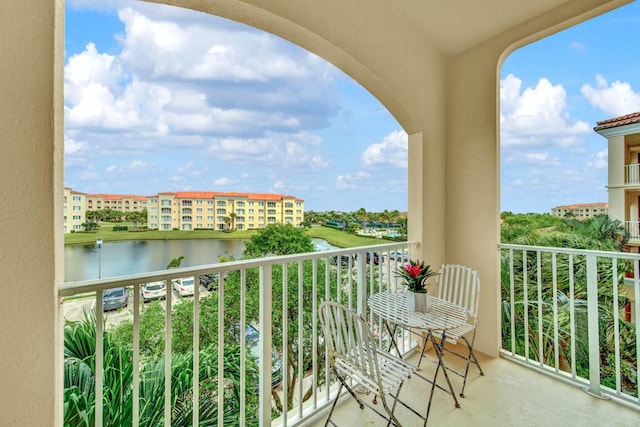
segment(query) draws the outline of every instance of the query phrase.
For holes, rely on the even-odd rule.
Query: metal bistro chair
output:
[[[354,397],[362,409],[366,406],[388,421],[387,426],[392,425],[401,426],[394,413],[399,394],[405,379],[416,370],[416,366],[377,348],[374,337],[365,319],[352,310],[345,306],[334,302],[323,302],[320,307],[320,319],[332,370],[340,382],[339,388],[325,425],[331,424],[336,426],[331,417],[343,387]],[[380,397],[387,416],[360,399],[349,385],[349,379]],[[393,398],[393,403],[390,408],[386,400],[389,395]]]
[[[464,374],[451,369],[451,371],[464,378],[460,396],[464,398],[464,392],[471,362],[478,367],[481,376],[485,375],[474,353],[473,348],[476,332],[476,325],[477,313],[480,290],[480,282],[477,271],[469,267],[451,264],[442,266],[438,276],[436,296],[464,308],[468,314],[468,322],[456,328],[446,330],[446,343],[442,343],[443,349],[467,361]],[[447,343],[456,344],[460,338],[464,341],[468,349],[468,354],[461,354],[445,347]],[[419,367],[425,352],[428,339],[425,339],[418,365]],[[470,341],[465,335],[472,333]],[[435,336],[443,336],[434,331]]]

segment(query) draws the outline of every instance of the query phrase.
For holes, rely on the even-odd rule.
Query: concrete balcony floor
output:
[[[452,397],[436,388],[428,423],[429,426],[516,426],[520,427],[555,426],[631,426],[636,427],[640,425],[640,412],[610,400],[602,400],[590,396],[578,388],[505,359],[490,359],[480,354],[479,359],[485,373],[484,377],[480,376],[477,369],[472,365],[464,397],[459,399],[462,408],[455,408]],[[362,426],[386,426],[386,421],[368,408],[360,409],[355,400],[350,397],[337,406],[332,419],[339,426],[351,427]],[[405,381],[400,398],[420,412],[425,413],[431,385],[415,376]],[[395,413],[403,426],[422,426],[424,421],[398,403]],[[433,375],[436,364],[424,358],[419,372],[430,379]],[[449,355],[444,359],[448,366],[460,367],[460,358]],[[455,390],[460,391],[462,384],[462,378],[452,373],[451,378]],[[316,427],[324,425],[328,411],[308,425]],[[438,384],[446,386],[445,378],[440,372]],[[361,394],[366,402],[371,403],[373,397]],[[378,411],[385,412],[378,398]],[[417,364],[417,355],[408,359]]]

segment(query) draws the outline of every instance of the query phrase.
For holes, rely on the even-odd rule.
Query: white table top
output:
[[[427,312],[411,312],[407,310],[406,296],[409,291],[404,291],[392,292],[388,291],[386,292],[376,293],[369,297],[368,304],[372,312],[389,322],[413,328],[437,330],[442,330],[455,328],[465,323],[468,317],[466,311],[461,307],[457,305],[430,295],[429,296],[429,307]]]

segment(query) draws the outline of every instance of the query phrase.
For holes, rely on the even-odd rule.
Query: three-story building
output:
[[[259,193],[219,192],[162,192],[148,198],[148,225],[150,229],[169,230],[191,230],[200,229],[223,230],[235,229],[242,230],[263,228],[267,225],[279,223],[289,223],[298,228],[304,220],[304,200],[288,195]]]
[[[598,122],[594,131],[608,139],[608,208],[610,216],[623,222],[629,233],[629,244],[631,252],[640,252],[640,117],[640,112],[630,114]]]

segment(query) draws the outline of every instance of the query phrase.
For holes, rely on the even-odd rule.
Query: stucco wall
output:
[[[62,146],[54,148],[54,138],[61,129],[54,120],[54,105],[62,106],[60,84],[56,83],[54,61],[57,52],[62,65],[62,50],[54,51],[54,40],[57,2],[50,0],[33,0],[26,2],[3,2],[0,6],[0,56],[2,63],[2,78],[0,82],[0,128],[2,136],[2,153],[0,160],[1,203],[0,208],[0,276],[2,280],[2,293],[0,315],[0,379],[0,424],[8,426],[50,426],[60,419],[61,330],[57,318],[56,277],[60,277],[62,270],[56,271],[55,252],[62,253],[61,239],[62,235],[61,209]]]

